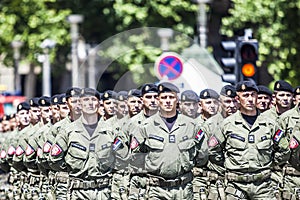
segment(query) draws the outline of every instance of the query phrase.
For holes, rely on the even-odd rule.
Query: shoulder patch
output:
[[[56,143],[53,147],[52,145],[51,152],[51,156],[57,156],[62,153],[62,151],[61,147],[57,144]]]
[[[24,152],[23,148],[20,146],[18,146],[16,150],[16,156],[19,156],[23,154]]]
[[[132,137],[130,145],[130,147],[132,150],[138,147],[139,145],[139,144],[138,140],[134,137]]]
[[[52,144],[48,141],[44,144],[43,149],[44,154],[45,153],[49,153],[51,149]]]
[[[1,157],[2,159],[6,158],[6,151],[4,150],[2,150],[0,155],[0,159]]]
[[[7,152],[7,154],[11,156],[15,154],[15,148],[12,146],[10,146]]]
[[[283,137],[284,133],[282,130],[278,129],[275,134],[273,138],[274,141],[278,143],[282,137]]]
[[[35,151],[31,145],[28,145],[25,151],[26,155],[27,156],[28,156],[34,153]]]
[[[112,147],[113,151],[117,151],[121,146],[122,145],[122,141],[118,138],[116,138],[113,144],[113,149]]]
[[[39,147],[38,146],[37,153],[37,157],[41,157],[43,152],[43,150]]]
[[[197,141],[201,141],[201,140],[204,136],[204,132],[200,129],[196,135],[195,138]]]
[[[214,147],[218,145],[219,143],[216,137],[215,136],[211,136],[208,142],[208,146],[210,147]]]
[[[289,144],[290,149],[296,149],[299,145],[299,143],[293,136],[290,142],[290,146]]]

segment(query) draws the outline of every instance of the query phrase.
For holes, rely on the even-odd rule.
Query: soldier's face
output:
[[[128,106],[128,110],[131,115],[135,115],[139,113],[141,111],[142,107],[142,102],[140,98],[138,97],[132,96],[128,98],[127,102]]]
[[[294,100],[294,104],[297,105],[300,103],[300,95],[295,95]]]
[[[238,92],[237,95],[237,101],[239,102],[241,109],[248,111],[252,111],[256,110],[257,94],[257,92],[255,91],[247,91],[243,92]]]
[[[76,115],[80,115],[81,113],[81,107],[80,98],[78,97],[69,97],[67,101],[67,104],[70,110],[70,112],[71,112]]]
[[[196,116],[198,109],[198,102],[192,101],[185,101],[181,102],[181,110],[182,114],[186,115],[193,118]]]
[[[228,97],[224,96],[221,96],[221,104],[222,110],[226,112],[227,116],[229,116],[233,114],[237,111],[238,107],[238,104],[235,98]]]
[[[177,108],[178,98],[176,93],[168,92],[164,92],[166,93],[160,93],[160,95],[158,97],[159,105],[161,110],[165,112],[175,112]]]
[[[30,110],[30,116],[32,123],[35,123],[39,121],[41,116],[41,113],[40,108],[36,107],[31,107]]]
[[[52,118],[58,119],[59,121],[60,117],[60,114],[58,105],[52,105],[51,108],[52,114]]]
[[[2,120],[3,130],[5,132],[6,132],[10,130],[10,124],[8,120],[4,120],[3,122]]]
[[[60,116],[62,119],[67,117],[70,111],[68,105],[66,104],[60,104],[59,106],[59,110]]]
[[[117,106],[117,110],[119,111],[117,111],[119,114],[124,116],[128,114],[128,107],[126,101],[118,101]]]
[[[143,106],[150,110],[154,110],[154,111],[158,109],[158,100],[157,102],[158,93],[148,93],[144,94],[142,100],[143,102]]]
[[[99,100],[94,96],[84,96],[86,97],[81,97],[80,100],[82,108],[82,113],[85,114],[89,115],[94,114],[98,112],[99,104]]]
[[[269,95],[265,94],[258,94],[256,106],[259,110],[264,111],[268,109],[269,109],[271,101],[271,97]]]
[[[25,126],[29,125],[30,121],[30,112],[26,110],[22,110],[18,112],[17,115],[18,122],[21,126]]]
[[[116,114],[116,100],[114,99],[110,99],[103,101],[103,105],[105,113],[111,116]]]
[[[52,117],[52,113],[50,107],[46,106],[42,106],[44,107],[40,107],[41,111],[41,116],[44,120],[45,121],[49,122],[50,121]]]
[[[283,91],[278,91],[277,93],[276,91],[275,98],[276,106],[278,106],[284,108],[290,108],[292,102],[293,96],[291,92]]]
[[[219,101],[215,99],[201,99],[200,102],[201,102],[202,112],[205,112],[210,115],[214,115],[218,112],[219,108]]]

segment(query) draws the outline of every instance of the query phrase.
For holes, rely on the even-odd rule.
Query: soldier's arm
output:
[[[286,135],[283,130],[281,130],[277,124],[274,127],[273,132],[274,130],[273,141],[273,147],[275,152],[274,155],[274,163],[275,165],[279,165],[284,163],[289,160],[290,156],[290,151],[288,139]]]
[[[225,132],[224,126],[226,125],[221,125],[221,127],[217,128],[208,139],[209,156],[209,160],[213,163],[223,166],[225,158],[224,153],[226,139],[224,130]]]
[[[49,163],[51,163],[51,168],[56,171],[64,171],[67,169],[67,165],[64,159],[68,148],[69,126],[66,127],[62,128],[61,127],[59,134],[55,137],[49,156]]]
[[[196,150],[195,165],[199,167],[206,165],[208,160],[208,135],[203,128],[198,125],[195,125],[195,131],[193,132],[197,133],[195,135],[194,142],[195,140]]]
[[[300,122],[297,122],[294,128],[290,139],[290,143],[289,146],[291,150],[291,155],[289,161],[289,162],[293,167],[299,171],[300,171],[300,137]]]

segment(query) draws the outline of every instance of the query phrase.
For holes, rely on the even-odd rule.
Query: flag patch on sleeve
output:
[[[10,155],[14,155],[15,153],[15,148],[12,146],[10,146],[7,152],[9,156]]]
[[[0,159],[1,157],[2,159],[6,158],[6,151],[4,150],[2,150],[0,155]]]
[[[34,148],[30,146],[32,145],[28,145],[25,152],[26,152],[26,156],[28,156],[35,152],[35,150],[33,149]]]
[[[52,157],[53,156],[57,156],[62,153],[62,151],[61,147],[57,144],[56,143],[53,147],[52,145],[51,152]]]
[[[113,151],[115,151],[119,149],[122,144],[122,141],[118,138],[116,138],[113,144]]]
[[[52,144],[48,141],[44,144],[43,148],[43,152],[48,153],[50,152]]]
[[[138,140],[134,137],[133,136],[130,144],[130,148],[133,149],[137,148],[139,145],[139,144]]]
[[[204,132],[200,129],[196,135],[195,138],[197,141],[201,141],[201,140],[204,136]]]
[[[23,148],[20,146],[18,146],[16,150],[16,155],[19,156],[23,154],[24,152]]]
[[[214,147],[218,145],[219,143],[216,137],[215,136],[211,136],[208,142],[208,146],[210,147]]]
[[[284,132],[282,130],[278,129],[275,134],[273,140],[278,143],[284,134]]]

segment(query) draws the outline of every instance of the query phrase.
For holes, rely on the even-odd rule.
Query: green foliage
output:
[[[69,43],[69,36],[68,25],[65,18],[72,12],[68,9],[56,9],[54,5],[57,0],[5,0],[0,2],[0,52],[5,52],[8,54],[5,58],[4,62],[10,67],[12,64],[12,49],[10,45],[13,40],[19,40],[23,42],[22,52],[23,58],[31,63],[37,63],[36,54],[42,52],[40,45],[43,40],[47,38],[54,40],[57,45],[56,49]],[[51,54],[53,60],[55,54],[55,50]]]
[[[300,50],[300,41],[299,37],[300,29],[300,21],[298,20],[300,16],[299,8],[300,4],[300,0],[293,0],[289,1],[281,0],[274,1],[270,0],[260,0],[256,1],[250,0],[232,0],[234,6],[229,10],[230,16],[223,19],[222,33],[232,37],[236,30],[237,31],[242,29],[249,28],[253,29],[254,36],[260,43],[260,60],[262,65],[267,65],[269,73],[273,76],[275,80],[282,79],[287,80],[295,85],[295,86],[300,84],[299,75],[300,77],[300,72],[298,69],[298,64],[300,63],[300,59],[297,55]]]

